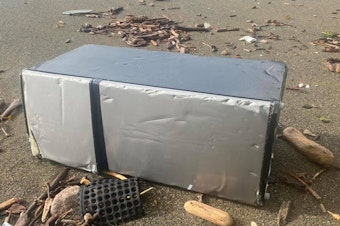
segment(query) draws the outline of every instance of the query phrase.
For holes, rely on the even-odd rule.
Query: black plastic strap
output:
[[[99,83],[101,80],[94,79],[90,84],[90,92],[91,110],[92,124],[93,136],[95,153],[97,168],[98,172],[107,171],[108,167],[106,151],[104,135],[102,117],[101,111],[100,96],[99,87]]]

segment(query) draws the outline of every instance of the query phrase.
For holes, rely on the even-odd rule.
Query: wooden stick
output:
[[[290,172],[288,172],[288,174],[297,180],[304,185],[305,185],[305,186],[309,192],[313,195],[315,199],[320,200],[321,200],[321,196],[317,193],[306,183],[297,176],[294,174]]]
[[[44,225],[46,226],[50,226],[55,225],[56,220],[60,217],[58,216],[60,215],[56,214],[54,215],[53,215],[48,219]]]
[[[50,190],[54,190],[59,184],[59,181],[63,180],[67,175],[69,170],[69,168],[65,168],[64,170],[59,173],[51,183],[50,186]],[[26,212],[27,213],[29,214],[36,206],[36,202],[34,201],[28,208]],[[38,200],[42,200],[47,198],[47,191],[45,191],[36,199]]]
[[[125,180],[128,178],[126,177],[125,176],[115,172],[109,171],[105,171],[102,173],[104,173],[111,176],[121,180]]]
[[[185,203],[184,207],[187,212],[196,216],[200,217],[213,223],[217,225],[226,226],[230,226],[233,224],[233,220],[231,216],[226,212],[215,208],[200,202],[192,200],[190,200]]]
[[[202,27],[188,27],[177,25],[175,25],[175,29],[185,31],[192,31],[205,32],[209,32],[210,30],[206,28]]]
[[[148,192],[156,188],[153,187],[151,187],[147,189],[141,192],[140,191],[140,195],[143,195]]]
[[[0,211],[7,209],[12,205],[15,203],[20,202],[21,200],[21,199],[14,197],[12,198],[7,200],[1,203],[0,204]]]
[[[319,205],[321,210],[322,210],[323,213],[326,213],[327,211],[323,204],[321,202]]]
[[[30,226],[34,225],[35,222],[41,217],[42,213],[42,207],[40,210],[34,217],[31,221],[32,222],[29,222],[28,226]]]
[[[4,133],[6,137],[10,137],[11,135],[8,133],[7,132],[4,128],[4,127],[1,126],[1,129],[3,133]]]
[[[11,114],[12,111],[22,104],[20,100],[18,99],[14,99],[13,101],[8,107],[1,115],[0,117],[0,121],[1,121],[6,117]]]
[[[328,170],[327,169],[323,169],[319,171],[312,177],[312,180],[314,180],[324,172]]]
[[[224,28],[220,28],[215,31],[217,32],[227,32],[234,31],[238,31],[241,29],[237,28],[230,28],[232,29]]]

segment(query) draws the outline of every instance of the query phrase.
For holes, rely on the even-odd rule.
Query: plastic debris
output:
[[[245,36],[243,37],[238,40],[243,41],[244,41],[248,43],[253,43],[257,42],[257,39],[250,36]]]

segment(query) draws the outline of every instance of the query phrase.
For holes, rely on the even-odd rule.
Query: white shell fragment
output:
[[[258,40],[250,36],[245,36],[239,39],[241,41],[246,41],[248,43],[253,43],[257,41]]]

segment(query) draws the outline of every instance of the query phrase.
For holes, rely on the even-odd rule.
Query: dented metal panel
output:
[[[100,87],[102,114],[105,140],[109,169],[115,171],[144,178],[201,192],[248,203],[255,204],[258,198],[263,160],[265,149],[267,125],[269,114],[270,102],[189,92],[126,84],[106,81],[101,81]]]
[[[96,172],[96,164],[95,155],[93,149],[93,140],[91,116],[89,92],[89,86],[91,79],[43,73],[28,70],[24,70],[22,74],[23,88],[23,92],[25,100],[25,109],[27,124],[32,145],[37,145],[37,147],[32,147],[33,154],[38,155],[39,153],[42,157],[74,167]]]

